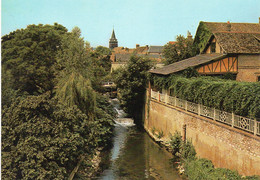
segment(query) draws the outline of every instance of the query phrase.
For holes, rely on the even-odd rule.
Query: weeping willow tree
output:
[[[76,72],[70,72],[72,73],[66,75],[62,78],[59,81],[57,85],[56,92],[56,97],[63,103],[69,106],[77,105],[76,106],[83,112],[89,115],[93,115],[95,108],[95,101],[96,103],[95,93],[92,88],[91,85],[90,80],[87,79],[83,77],[80,73]]]
[[[90,63],[87,49],[85,47],[86,43],[84,42],[83,38],[80,38],[80,29],[76,26],[72,31],[72,32],[67,34],[62,40],[62,47],[57,56],[58,61],[57,68],[60,69],[57,80],[57,85],[55,89],[56,97],[63,103],[69,106],[75,105],[84,113],[89,115],[93,115],[95,110],[95,93],[91,85],[91,78],[93,78],[92,72],[90,67]]]

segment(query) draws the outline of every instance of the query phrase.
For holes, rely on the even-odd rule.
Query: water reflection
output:
[[[113,139],[113,147],[110,153],[110,161],[107,169],[102,173],[98,179],[109,180],[124,180],[124,179],[128,180],[157,179],[170,180],[177,179],[181,179],[170,161],[171,157],[172,158],[171,154],[164,150],[159,147],[144,131],[140,130],[133,126],[129,122],[128,124],[124,122],[125,123],[117,123],[114,131],[115,135]]]
[[[109,168],[104,171],[100,178],[105,180],[122,179],[166,179],[164,180],[180,179],[170,160],[172,156],[166,151],[160,148],[157,144],[152,141],[148,135],[144,132],[139,130],[135,127],[129,127],[117,126],[115,129],[116,135],[114,139],[114,146],[111,151],[111,163]]]

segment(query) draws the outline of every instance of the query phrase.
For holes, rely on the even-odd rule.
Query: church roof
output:
[[[113,28],[112,34],[110,40],[115,39],[116,41],[116,38],[115,33]]]

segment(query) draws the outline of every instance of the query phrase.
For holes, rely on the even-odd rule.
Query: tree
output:
[[[77,173],[84,179],[88,178],[92,156],[98,147],[103,147],[107,145],[112,135],[114,113],[113,108],[109,105],[108,100],[102,97],[93,90],[91,80],[94,79],[91,65],[91,61],[87,45],[80,36],[80,28],[74,28],[71,33],[67,32],[59,36],[59,45],[53,49],[46,44],[46,49],[42,48],[42,53],[51,53],[52,60],[50,62],[47,55],[36,60],[29,59],[41,53],[39,52],[33,52],[24,58],[18,59],[24,55],[22,50],[18,52],[12,49],[10,43],[19,43],[18,38],[16,33],[10,33],[10,36],[3,37],[5,51],[4,62],[4,75],[3,98],[5,105],[2,114],[2,137],[4,138],[2,142],[2,177],[5,179],[67,179],[77,164],[81,162],[80,172]],[[14,67],[13,61],[20,65],[30,65],[30,68],[25,67],[25,70],[34,70],[29,76],[36,76],[31,78],[40,82],[42,86],[36,85],[32,81],[30,85],[35,85],[36,89],[30,87],[25,75],[20,80],[17,76],[22,74],[14,73],[22,67]],[[40,25],[31,27],[36,28],[36,32],[40,31],[38,36],[47,35],[38,39],[34,50],[40,50],[41,45],[45,44],[49,38],[48,33],[54,32],[51,26],[48,30],[47,34],[40,33],[44,26]],[[45,70],[52,76],[43,75],[41,80],[36,75],[38,73]],[[26,30],[29,34],[29,38],[28,42],[31,42],[31,37],[39,37],[30,35],[32,31]],[[50,81],[53,87],[43,88]],[[19,36],[24,34],[17,30]],[[9,60],[12,56],[17,59]],[[26,49],[25,44],[21,47]],[[11,40],[16,38],[16,42]],[[22,39],[21,43],[26,43]],[[46,68],[50,68],[49,72]],[[27,83],[23,86],[23,82]],[[33,50],[29,48],[28,51]]]
[[[9,71],[13,80],[12,87],[15,91],[19,89],[23,92],[25,91],[31,94],[40,94],[53,89],[54,85],[53,81],[55,77],[54,73],[55,71],[54,65],[56,62],[56,54],[58,49],[61,48],[61,40],[62,36],[67,32],[67,29],[61,25],[56,23],[53,25],[30,25],[25,29],[17,30],[9,34],[2,37],[2,66],[5,70],[4,73]],[[2,81],[4,83],[6,82],[3,78]]]
[[[110,61],[111,50],[108,48],[102,46],[98,46],[94,51],[90,53],[91,58],[92,62],[92,67],[94,75],[95,78],[94,78],[92,82],[94,90],[101,91],[101,86],[100,88],[101,83],[105,77],[106,78],[109,74],[111,69],[111,59]]]
[[[149,76],[148,70],[150,70],[152,66],[152,61],[148,59],[134,55],[130,58],[130,59],[126,67],[126,68],[120,70],[116,72],[115,82],[119,90],[121,104],[126,112],[136,120],[134,121],[139,121],[141,120],[142,112],[143,107],[145,98],[145,92],[148,79],[148,74]]]
[[[181,35],[178,35],[176,39],[177,40],[176,43],[172,44],[169,43],[164,46],[163,53],[164,58],[165,56],[166,62],[165,60],[165,65],[168,65],[173,63],[196,55],[196,49],[193,45],[193,40],[185,37]]]
[[[90,66],[90,62],[85,45],[84,39],[80,37],[80,29],[76,26],[72,31],[72,32],[65,35],[64,36],[61,43],[62,49],[58,51],[57,60],[60,71],[59,71],[56,79],[57,81],[57,85],[55,89],[56,97],[63,103],[67,104],[68,106],[72,106],[76,105],[82,112],[92,116],[94,114],[95,104],[95,94],[91,84],[91,79],[93,79],[93,75]]]
[[[69,107],[59,103],[54,99],[50,99],[50,93],[46,93],[38,96],[29,96],[25,99],[21,101],[15,101],[10,107],[5,109],[2,115],[2,178],[7,179],[64,179],[69,176],[72,170],[77,164],[81,156],[93,153],[93,149],[96,148],[99,142],[99,136],[106,133],[100,130],[98,125],[95,121],[90,121],[88,116],[84,114],[75,106]]]

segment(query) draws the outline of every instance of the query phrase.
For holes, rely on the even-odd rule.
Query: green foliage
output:
[[[23,93],[25,91],[31,94],[40,94],[53,89],[54,85],[55,70],[54,65],[56,62],[56,54],[58,49],[60,48],[62,35],[66,33],[67,29],[61,25],[56,23],[53,25],[30,25],[25,29],[17,30],[9,34],[2,37],[2,66],[4,66],[6,70],[10,72],[13,80],[12,89],[16,90],[20,89]]]
[[[137,121],[141,119],[142,113],[145,97],[146,86],[148,81],[148,74],[149,76],[148,70],[150,70],[152,66],[152,64],[150,60],[145,58],[136,56],[132,56],[129,61],[127,65],[124,69],[118,70],[115,74],[115,82],[119,90],[120,96],[120,100],[121,104],[125,111]]]
[[[202,52],[204,49],[209,40],[212,35],[212,33],[202,21],[199,24],[196,34],[196,36],[194,40],[194,43],[193,43],[196,48],[197,46],[197,53]]]
[[[213,165],[211,161],[206,159],[201,158],[203,159],[198,159],[190,160],[186,162],[184,167],[185,169],[185,173],[188,177],[189,179],[196,180],[208,180],[212,179],[212,175],[211,175],[215,170]]]
[[[194,147],[191,141],[188,140],[187,142],[183,142],[180,150],[181,157],[182,159],[189,160],[196,159],[196,152]]]
[[[93,73],[90,66],[91,61],[87,53],[88,53],[85,46],[86,45],[84,41],[80,36],[81,33],[79,28],[75,27],[72,31],[71,33],[68,33],[63,36],[61,42],[61,47],[57,53],[57,65],[56,67],[58,71],[58,78],[62,77],[65,75],[72,74],[70,73],[76,72],[80,74],[84,77],[89,79],[93,77]]]
[[[197,159],[189,160],[185,162],[185,173],[188,177],[189,179],[200,180],[233,180],[252,179],[256,180],[260,179],[259,176],[249,176],[243,177],[240,175],[239,175],[237,171],[229,170],[231,169],[221,168],[214,168],[214,166],[211,161],[203,158],[201,159]]]
[[[56,94],[56,96],[60,101],[60,102],[69,106],[73,106],[75,105],[84,113],[90,115],[94,113],[95,105],[95,94],[91,86],[91,85],[90,81],[85,78],[80,74],[76,72],[72,72],[71,74],[67,75],[66,75],[62,78],[60,78],[56,88],[55,90]]]
[[[181,75],[184,77],[188,78],[195,77],[199,77],[200,76],[197,70],[191,67],[188,68],[181,72]]]
[[[182,144],[182,137],[181,135],[177,130],[172,137],[171,135],[170,141],[170,145],[172,149],[172,153],[174,156],[178,156],[181,150]]]
[[[98,127],[100,131],[100,134],[98,142],[99,142],[99,145],[104,147],[105,146],[109,145],[111,138],[113,134],[113,130],[114,124],[113,119],[115,119],[117,114],[112,105],[108,102],[108,98],[104,97],[103,95],[97,94],[96,102],[97,104],[95,111],[95,121],[99,123]]]
[[[178,97],[195,103],[199,103],[209,107],[212,107],[229,112],[234,112],[235,114],[247,117],[253,117],[260,118],[260,84],[258,83],[239,82],[230,80],[225,80],[217,78],[209,77],[185,78],[181,76],[173,75],[167,77],[153,76],[152,84],[159,89],[161,88],[170,89],[172,95],[174,95]]]
[[[164,132],[161,130],[160,130],[157,135],[157,138],[162,139],[160,138],[164,137]]]
[[[111,51],[110,49],[102,46],[98,46],[95,50],[90,53],[90,55],[92,62],[92,66],[95,78],[95,82],[96,84],[100,83],[103,78],[108,75],[111,69],[111,64],[112,64],[110,59]]]
[[[44,94],[39,96],[29,96],[20,102],[18,101],[9,108],[4,110],[2,117],[2,177],[5,179],[63,179],[68,176],[71,171],[75,166],[80,156],[86,153],[91,153],[98,143],[98,133],[100,133],[96,125],[97,122],[88,120],[90,119],[75,107],[68,107],[57,103],[57,101],[49,99],[49,94]]]
[[[2,73],[2,103],[3,107],[2,114],[2,175],[3,179],[66,179],[82,157],[84,159],[81,165],[83,171],[89,171],[91,164],[91,157],[97,148],[108,145],[112,136],[113,124],[115,113],[108,100],[95,92],[92,87],[91,83],[96,77],[93,76],[93,70],[89,53],[89,44],[84,42],[80,35],[80,29],[75,27],[70,34],[62,25],[55,24],[54,26],[47,25],[29,26],[24,30],[18,30],[6,36],[2,37],[3,60]],[[89,172],[84,172],[81,176],[87,175]]]
[[[259,176],[251,176],[243,177],[243,178],[239,175],[237,171],[233,171],[228,169],[222,168],[214,168],[214,166],[210,160],[202,158],[197,158],[195,149],[191,141],[184,142],[182,141],[180,133],[176,131],[174,134],[175,135],[171,137],[170,145],[172,149],[172,152],[175,157],[173,158],[181,158],[182,161],[184,165],[185,173],[188,177],[188,179],[197,180],[231,180],[248,179],[252,179],[256,180],[260,179]]]
[[[164,58],[165,56],[166,62],[165,60],[165,65],[168,65],[173,63],[196,55],[196,50],[193,45],[193,39],[185,38],[184,36],[180,35],[178,35],[176,39],[177,41],[176,43],[172,44],[169,43],[164,46],[163,53]]]

